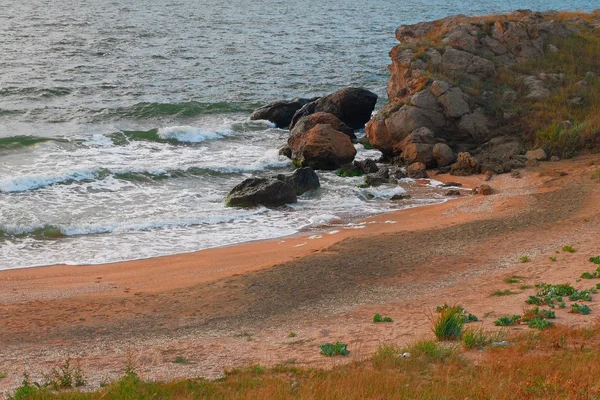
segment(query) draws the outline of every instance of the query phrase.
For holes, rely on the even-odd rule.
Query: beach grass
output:
[[[63,391],[56,393],[44,388],[38,388],[29,382],[30,391],[22,397],[13,396],[14,399],[80,400],[95,399],[116,400],[141,399],[335,399],[394,398],[439,399],[489,398],[500,399],[529,398],[557,399],[562,398],[597,398],[600,394],[597,377],[600,373],[600,319],[592,327],[582,328],[555,325],[540,331],[516,332],[506,337],[509,346],[489,347],[489,336],[475,332],[469,343],[475,348],[486,347],[475,360],[467,355],[474,350],[463,350],[429,340],[420,341],[403,348],[390,345],[382,346],[370,359],[322,370],[281,365],[270,368],[254,366],[227,372],[223,378],[213,381],[202,379],[191,379],[168,382],[146,381],[131,373],[99,390],[89,392]]]

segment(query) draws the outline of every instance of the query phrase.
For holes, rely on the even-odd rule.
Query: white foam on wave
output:
[[[220,128],[216,130],[208,130],[190,126],[183,125],[181,126],[173,126],[161,128],[158,131],[158,136],[163,139],[174,139],[181,142],[194,143],[199,143],[208,140],[214,140],[223,138],[223,137],[232,135],[233,131],[230,126]]]
[[[94,171],[74,171],[55,176],[43,175],[27,175],[0,179],[0,192],[12,193],[33,190],[60,183],[71,181],[81,181],[95,178],[94,177]]]
[[[285,157],[280,155],[277,149],[268,149],[257,159],[245,165],[217,166],[210,166],[210,168],[219,172],[235,172],[240,173],[260,171],[269,168],[283,168],[292,164],[291,160]]]
[[[372,188],[367,191],[375,198],[388,199],[398,194],[402,194],[406,193],[406,190],[400,186],[393,187],[384,187]]]
[[[239,222],[253,218],[268,211],[266,207],[262,207],[246,212],[242,212],[230,215],[219,215],[204,217],[180,219],[136,221],[123,222],[114,220],[99,223],[61,224],[52,224],[52,226],[58,229],[64,236],[74,236],[113,233],[121,233],[147,231],[157,229],[167,229],[182,228],[206,224],[211,225],[225,224],[233,222]],[[0,230],[10,235],[21,235],[31,233],[42,228],[47,224],[40,223],[26,226],[11,224],[0,224]]]

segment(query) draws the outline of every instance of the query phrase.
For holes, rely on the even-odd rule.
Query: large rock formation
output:
[[[359,88],[346,88],[329,95],[322,97],[317,100],[307,104],[297,111],[292,120],[289,129],[293,129],[300,119],[316,112],[323,112],[332,114],[352,129],[360,129],[368,122],[375,107],[377,100],[377,95],[367,90]]]
[[[228,195],[225,202],[227,206],[238,207],[254,207],[260,205],[271,207],[275,207],[298,202],[296,192],[290,184],[280,180],[272,180],[261,178],[249,178],[234,187]]]
[[[289,101],[278,101],[264,106],[254,111],[250,117],[251,120],[267,120],[275,124],[279,128],[287,128],[290,124],[293,117],[296,112],[309,102],[317,100],[318,98],[309,99],[301,98],[296,98]]]
[[[556,12],[517,11],[508,15],[481,17],[455,16],[436,21],[402,26],[396,30],[396,37],[400,42],[390,53],[392,63],[389,67],[391,78],[388,85],[388,102],[367,125],[366,134],[371,144],[390,158],[401,159],[407,164],[419,162],[429,167],[446,167],[455,161],[457,153],[470,152],[474,159],[459,155],[459,165],[455,170],[465,174],[467,164],[474,161],[480,167],[470,166],[472,170],[491,170],[497,173],[521,166],[523,160],[515,156],[523,150],[522,129],[514,109],[517,103],[540,101],[551,95],[552,89],[564,84],[565,75],[551,71],[528,76],[519,67],[523,62],[550,52],[561,51],[556,46],[548,47],[547,41],[569,37],[584,29],[600,29],[600,13],[591,14],[587,20],[559,18]]]

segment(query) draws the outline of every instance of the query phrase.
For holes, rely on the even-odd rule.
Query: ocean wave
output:
[[[189,144],[200,143],[209,140],[213,140],[220,139],[226,136],[230,136],[234,133],[230,126],[226,126],[213,130],[203,129],[190,126],[169,126],[171,127],[157,128],[146,131],[123,131],[106,134],[107,137],[112,140],[113,144],[119,146],[123,146],[128,144],[133,141],[148,141],[162,143],[168,143],[173,145],[182,144]]]
[[[207,130],[189,126],[172,126],[170,127],[160,128],[157,132],[157,136],[162,139],[168,141],[174,141],[185,143],[199,143],[208,140],[215,140],[233,134],[233,131],[227,127],[216,130]]]
[[[100,181],[110,177],[123,181],[138,183],[147,183],[179,178],[190,178],[208,176],[224,177],[241,173],[256,172],[271,168],[283,168],[290,164],[289,160],[280,160],[276,150],[266,152],[263,157],[248,165],[213,167],[190,167],[186,169],[124,170],[112,170],[105,168],[101,168],[85,171],[71,171],[54,176],[46,175],[27,175],[0,179],[0,192],[11,193],[35,190],[56,185],[65,185],[77,183]]]
[[[193,117],[201,115],[218,114],[245,113],[250,113],[261,105],[257,103],[239,102],[227,102],[207,103],[192,101],[189,102],[171,103],[157,103],[145,102],[139,103],[129,106],[110,109],[105,109],[98,111],[105,116],[106,114],[119,117],[140,118],[150,118],[168,116],[174,116]]]
[[[64,96],[72,93],[72,89],[65,87],[52,87],[48,88],[34,87],[5,87],[0,89],[0,97],[18,96],[39,97],[45,98],[52,97]]]
[[[174,229],[202,225],[214,225],[230,223],[236,221],[243,221],[268,212],[267,207],[259,207],[259,208],[228,215],[224,215],[206,216],[194,218],[188,218],[176,220],[157,220],[129,222],[113,221],[93,223],[69,224],[40,224],[29,226],[0,224],[0,237],[9,238],[13,237],[20,238],[29,237],[37,239],[57,239],[66,237],[88,235],[117,233],[138,232],[162,229]]]
[[[14,150],[35,145],[41,143],[51,141],[64,142],[68,141],[65,139],[49,138],[45,137],[29,136],[19,135],[21,136],[14,136],[10,137],[0,138],[0,151]]]
[[[91,171],[73,171],[58,176],[38,175],[31,175],[12,177],[0,179],[0,192],[10,193],[34,190],[57,184],[65,184],[95,179],[98,174]]]

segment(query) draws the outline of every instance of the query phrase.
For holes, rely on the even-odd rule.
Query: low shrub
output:
[[[347,349],[348,344],[343,344],[338,341],[335,343],[326,343],[319,345],[320,353],[329,357],[332,357],[336,355],[340,355],[345,356],[349,354],[349,352]]]
[[[555,312],[551,310],[541,309],[537,306],[531,309],[527,310],[526,309],[523,319],[525,321],[529,321],[536,318],[551,319],[555,319],[556,317]]]
[[[512,326],[520,323],[520,322],[522,318],[520,315],[514,315],[510,317],[508,316],[501,317],[494,321],[494,325],[499,326]]]
[[[522,263],[526,263],[531,261],[530,257],[525,255],[526,256],[521,256],[520,258],[520,262]]]
[[[566,245],[562,247],[562,251],[568,252],[571,253],[577,252],[576,251],[572,246]]]
[[[527,322],[529,327],[541,330],[552,326],[554,324],[551,322],[546,320],[546,319],[537,317]]]
[[[390,317],[383,317],[379,314],[377,312],[373,318],[373,322],[376,323],[389,323],[393,322],[392,318]]]
[[[591,309],[587,305],[575,303],[571,305],[571,309],[569,312],[573,313],[577,313],[581,314],[586,315],[591,313]]]

